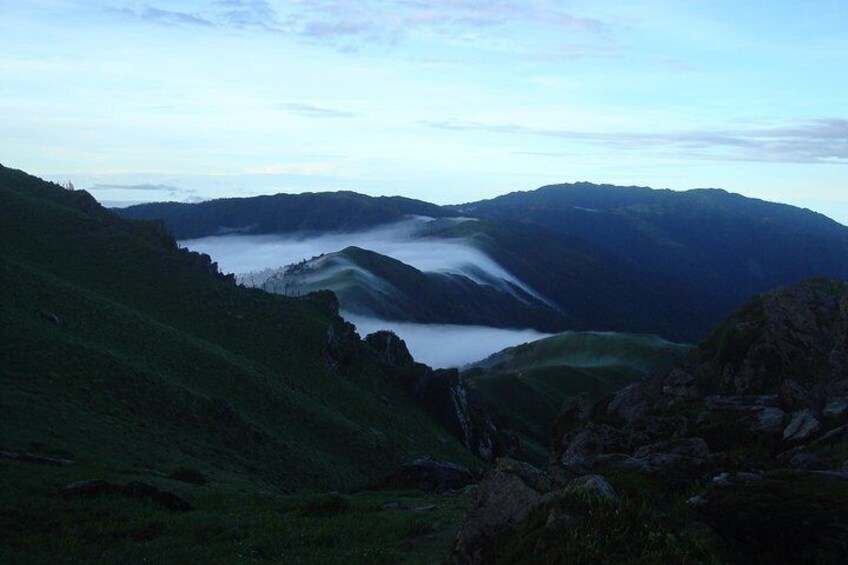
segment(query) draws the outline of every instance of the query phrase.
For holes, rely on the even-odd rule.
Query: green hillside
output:
[[[590,402],[611,393],[645,375],[669,365],[687,355],[691,346],[672,343],[651,335],[584,332],[571,332],[505,349],[464,369],[473,397],[506,426],[520,434],[524,455],[541,465],[547,461],[551,442],[551,427],[565,399],[573,395],[584,395]]]
[[[499,327],[533,328],[542,331],[554,331],[568,325],[568,320],[553,308],[522,290],[501,280],[490,280],[491,284],[478,282],[466,276],[452,273],[423,272],[390,257],[356,247],[348,247],[340,251],[314,258],[309,261],[276,271],[253,283],[270,292],[298,295],[325,289],[333,291],[338,297],[343,311],[390,320],[410,321],[419,323],[472,324]],[[255,278],[249,275],[244,280]]]
[[[0,167],[0,445],[4,489],[0,506],[0,543],[12,563],[43,549],[46,563],[60,555],[86,561],[100,554],[105,562],[135,560],[148,542],[168,560],[184,554],[208,535],[222,545],[208,547],[206,555],[227,563],[239,550],[228,533],[241,522],[259,522],[259,512],[274,514],[298,502],[283,495],[310,489],[347,491],[372,484],[405,461],[424,455],[476,465],[469,452],[416,405],[394,381],[363,354],[363,343],[348,334],[331,295],[292,299],[240,287],[215,272],[207,258],[183,251],[157,224],[122,220],[102,208],[85,192],[71,192],[17,171]],[[66,501],[56,493],[63,484],[81,479],[142,480],[180,494],[199,509],[183,522],[145,504],[122,500]],[[178,468],[207,479],[206,486],[193,486],[166,478]],[[74,462],[58,466],[19,459],[22,453]],[[154,522],[151,532],[123,536],[122,528],[143,528]],[[336,525],[343,529],[360,520],[349,516]]]

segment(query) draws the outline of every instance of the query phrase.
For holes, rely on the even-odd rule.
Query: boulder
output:
[[[454,463],[436,460],[426,457],[404,464],[400,468],[380,482],[380,486],[384,488],[413,488],[425,491],[444,492],[448,490],[460,489],[470,484],[474,479],[473,474],[464,466]]]
[[[792,414],[790,421],[783,432],[783,439],[787,441],[800,442],[808,439],[818,431],[821,426],[819,421],[808,407],[797,411]]]
[[[620,498],[617,493],[610,483],[601,475],[593,474],[580,476],[574,479],[569,483],[565,490],[569,493],[584,493],[603,500],[616,501]]]
[[[833,422],[839,422],[844,420],[848,414],[848,398],[844,397],[832,399],[827,402],[822,410],[822,415],[824,419]]]
[[[680,368],[673,368],[666,377],[663,378],[662,385],[662,392],[665,408],[669,408],[677,405],[681,403],[692,401],[700,397],[702,393],[694,376]]]
[[[779,436],[784,428],[785,412],[778,407],[779,399],[777,395],[737,395],[735,396],[709,396],[704,401],[706,411],[700,419],[700,425],[705,426],[711,426],[720,421],[724,421],[722,434],[743,434],[736,437],[729,437],[723,438],[731,443],[735,440],[743,440],[744,436],[751,435],[763,437]]]
[[[608,425],[589,423],[580,430],[567,444],[559,459],[560,465],[582,475],[600,460],[611,454],[622,454],[628,451],[628,434]]]
[[[698,476],[711,464],[711,454],[709,448],[704,440],[700,438],[685,438],[685,439],[665,441],[640,447],[631,456],[615,465],[635,470],[650,475],[660,475],[670,479],[683,479]]]
[[[519,525],[534,511],[542,506],[547,499],[546,494],[533,487],[525,480],[524,475],[529,472],[528,478],[533,482],[533,478],[541,475],[540,471],[533,472],[531,467],[525,464],[515,465],[514,462],[500,460],[496,469],[481,482],[465,520],[460,529],[452,552],[444,562],[451,564],[487,564],[495,561],[495,547],[498,540],[515,532]]]
[[[645,385],[641,382],[637,382],[629,385],[617,392],[607,406],[607,414],[620,418],[627,423],[631,423],[643,416],[649,405],[649,397],[647,393]]]

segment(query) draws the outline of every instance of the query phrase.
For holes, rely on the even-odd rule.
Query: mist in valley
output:
[[[514,291],[507,282],[532,294],[537,294],[484,253],[463,239],[442,239],[427,237],[438,220],[420,217],[361,232],[345,233],[266,235],[224,235],[181,241],[181,245],[192,250],[209,254],[219,265],[223,272],[233,273],[249,284],[252,273],[257,281],[268,277],[273,270],[324,254],[336,252],[350,246],[361,247],[393,258],[425,272],[455,273],[462,274],[479,283],[494,285],[508,292]],[[410,351],[416,360],[438,368],[459,367],[482,359],[507,347],[539,339],[549,335],[528,329],[509,329],[481,326],[429,324],[384,320],[347,312],[343,316],[356,325],[361,336],[383,329],[392,330],[405,340]],[[383,281],[343,260],[337,268],[352,268],[362,272],[364,281],[379,286]],[[335,271],[329,271],[321,276],[332,277]]]
[[[551,335],[528,329],[510,329],[481,326],[438,324],[423,324],[383,320],[342,312],[344,318],[354,324],[362,337],[379,330],[391,330],[405,341],[410,352],[416,361],[438,368],[460,367],[483,359],[505,348],[540,339]]]
[[[280,235],[221,235],[181,241],[180,245],[192,250],[208,254],[218,263],[222,271],[239,275],[280,268],[324,254],[336,252],[350,246],[361,247],[398,260],[421,271],[462,274],[477,282],[494,285],[509,291],[508,282],[535,296],[535,292],[488,256],[465,240],[427,237],[434,223],[444,224],[445,220],[434,220],[422,217],[415,217],[407,220],[366,231],[350,233],[300,233]]]

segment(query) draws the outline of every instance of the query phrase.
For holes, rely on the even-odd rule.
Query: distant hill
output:
[[[284,194],[246,198],[227,198],[192,204],[169,202],[144,204],[113,210],[120,216],[133,219],[161,219],[179,240],[231,233],[261,234],[305,232],[339,232],[363,230],[379,225],[396,222],[410,215],[436,217],[454,217],[457,213],[436,205],[403,197],[372,197],[352,192],[324,192],[320,193]]]
[[[528,224],[485,220],[455,224],[436,234],[446,238],[463,238],[485,253],[520,281],[551,302],[570,321],[558,330],[596,330],[658,334],[675,341],[691,341],[709,329],[710,314],[699,307],[696,293],[663,275],[646,276],[617,257],[572,238],[563,236],[546,228]]]
[[[517,433],[521,441],[520,454],[540,465],[546,464],[550,454],[552,426],[566,398],[579,394],[591,402],[614,392],[628,384],[684,358],[692,346],[668,342],[656,336],[635,334],[583,332],[569,332],[506,349],[463,369],[463,375],[468,381],[472,397],[502,424]]]
[[[373,198],[351,193],[325,193],[221,200],[198,204],[153,204],[128,208],[118,213],[133,217],[162,220],[180,239],[245,230],[254,233],[291,233],[304,230],[316,233],[355,231],[397,221],[410,215],[473,217],[479,221],[439,223],[426,237],[459,240],[482,251],[528,288],[555,308],[563,323],[554,330],[598,330],[657,334],[674,341],[698,341],[727,314],[753,294],[818,275],[848,279],[848,228],[819,214],[790,206],[757,200],[719,190],[676,191],[579,183],[543,187],[534,191],[514,193],[490,200],[444,207],[401,198]],[[461,308],[456,300],[452,302],[459,323],[477,323],[476,308]],[[417,319],[411,305],[399,313],[395,306],[387,307],[399,319]],[[347,296],[374,294],[366,285],[346,290]],[[523,312],[513,320],[499,320],[499,325],[514,327],[526,321]]]
[[[848,228],[820,214],[796,207],[749,198],[715,189],[677,191],[577,183],[546,186],[533,191],[512,193],[493,199],[450,207],[455,212],[500,221],[519,222],[541,227],[580,241],[619,259],[631,267],[648,285],[661,278],[663,287],[689,290],[694,294],[688,306],[707,315],[711,326],[753,294],[820,275],[848,279]]]

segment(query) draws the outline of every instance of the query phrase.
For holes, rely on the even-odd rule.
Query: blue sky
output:
[[[846,1],[519,1],[280,1],[246,0],[142,1],[0,0],[0,162],[52,179],[67,180],[109,201],[190,200],[231,195],[347,189],[372,194],[400,194],[442,203],[463,202],[558,182],[586,181],[674,188],[719,187],[751,196],[806,206],[848,224],[848,5]]]

